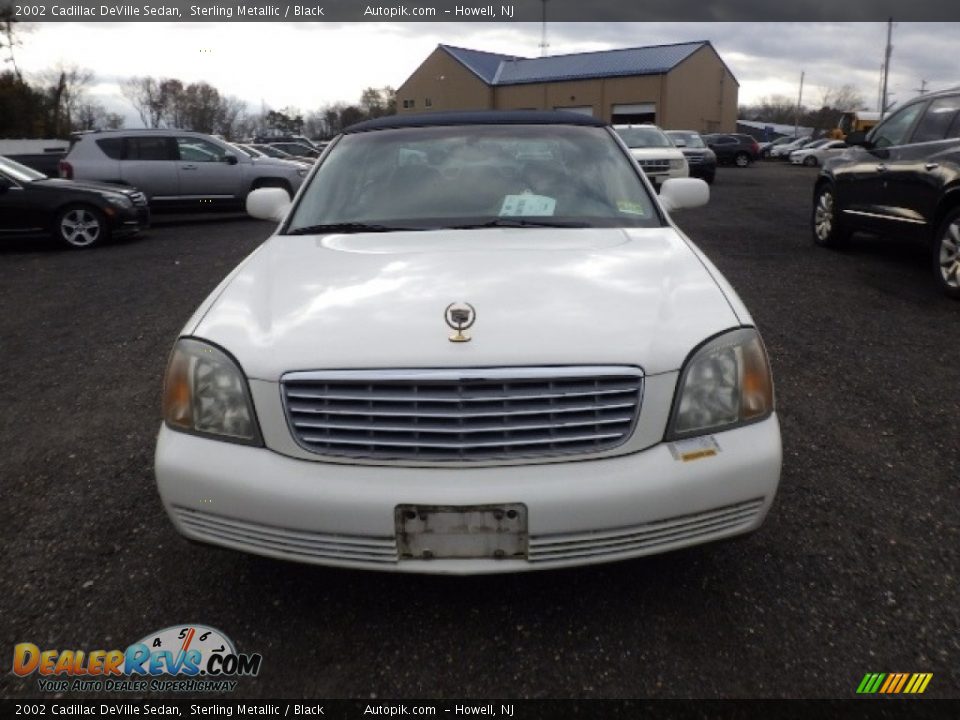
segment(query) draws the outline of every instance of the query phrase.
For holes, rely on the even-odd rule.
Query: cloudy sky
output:
[[[140,121],[119,93],[118,81],[135,74],[178,78],[186,82],[205,80],[224,93],[246,100],[254,110],[294,106],[306,112],[336,101],[356,102],[365,86],[400,85],[438,43],[531,57],[539,55],[540,25],[535,23],[361,23],[345,24],[224,22],[220,23],[49,23],[30,26],[17,53],[18,64],[28,76],[61,62],[89,68],[95,73],[94,97],[110,109],[125,114],[131,127]],[[804,104],[816,104],[825,89],[849,83],[856,86],[871,109],[875,109],[886,34],[886,23],[553,23],[548,26],[549,54],[710,39],[739,80],[741,105],[775,93],[796,97],[801,70],[806,72]],[[924,79],[931,90],[960,84],[956,51],[960,23],[897,23],[894,32],[890,87],[893,102],[913,97]]]

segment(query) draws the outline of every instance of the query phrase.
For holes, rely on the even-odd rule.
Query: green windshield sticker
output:
[[[645,208],[642,204],[624,200],[617,201],[617,208],[621,213],[637,215],[641,215],[642,216],[646,214]]]
[[[502,217],[529,216],[553,216],[557,201],[553,198],[527,193],[517,195],[506,195],[498,215]]]

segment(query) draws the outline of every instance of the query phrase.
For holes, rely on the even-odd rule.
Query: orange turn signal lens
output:
[[[193,428],[192,395],[190,377],[191,358],[176,347],[172,354],[167,370],[164,387],[162,412],[164,420],[171,426],[189,429]]]
[[[742,346],[741,420],[748,420],[766,415],[773,410],[773,390],[772,379],[767,356],[759,336],[756,336]]]

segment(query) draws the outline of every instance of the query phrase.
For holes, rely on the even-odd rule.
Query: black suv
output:
[[[948,296],[960,299],[960,112],[960,87],[955,89],[921,96],[903,105],[866,134],[852,132],[846,140],[853,147],[842,156],[828,162],[822,170],[815,185],[811,218],[814,241],[819,245],[833,247],[843,244],[854,230],[929,242],[933,269],[937,280]]]
[[[718,164],[731,163],[739,167],[745,167],[760,159],[760,150],[758,142],[752,136],[744,134],[733,133],[729,134],[708,134],[703,137],[708,146],[716,155]]]

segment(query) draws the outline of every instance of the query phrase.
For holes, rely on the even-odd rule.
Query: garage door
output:
[[[590,116],[594,116],[594,111],[593,106],[555,106],[554,110],[566,111]]]
[[[625,124],[656,123],[656,103],[637,103],[635,104],[614,104],[612,107],[612,124]]]

